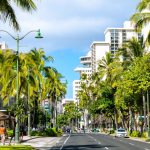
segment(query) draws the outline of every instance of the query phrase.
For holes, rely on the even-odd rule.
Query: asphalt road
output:
[[[79,134],[71,134],[64,137],[53,147],[52,146],[51,150],[150,150],[150,144],[145,142],[136,141],[126,138],[116,138],[108,135],[98,134],[87,134],[81,133]]]

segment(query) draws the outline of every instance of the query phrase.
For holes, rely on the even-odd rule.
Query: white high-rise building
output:
[[[80,88],[81,84],[81,80],[74,80],[73,83],[73,98],[76,104],[77,102],[78,104],[78,95],[77,97],[79,90],[80,92],[81,86]]]
[[[4,50],[8,48],[7,44],[5,42],[1,42],[0,45],[0,49]]]
[[[86,56],[84,56],[80,57],[80,64],[82,64],[82,67],[78,67],[74,69],[74,71],[79,72],[80,76],[81,79],[82,74],[86,74],[88,79],[90,77],[92,73],[91,62],[91,52],[90,50]],[[78,94],[78,93],[81,89],[81,82],[83,81],[79,80],[74,80],[73,83],[73,98],[75,101],[75,102],[77,105],[77,107],[79,103]],[[80,119],[80,122],[77,121],[79,126],[77,126],[81,128],[84,127],[82,126],[87,127],[89,122],[88,121],[88,112],[86,109],[83,113],[82,111],[83,114]]]
[[[108,52],[109,52],[110,46],[110,44],[103,41],[94,41],[91,45],[91,51],[92,51],[91,55],[92,53],[91,58],[91,64],[92,72],[95,72],[96,71],[98,67],[98,63],[100,59],[104,56],[105,56],[105,53]]]
[[[141,37],[141,33],[139,33],[135,32],[133,24],[129,21],[125,21],[123,27],[121,28],[107,28],[104,33],[105,37],[105,41],[94,41],[91,45],[91,49],[92,53],[91,57],[92,65],[92,72],[93,72],[97,71],[98,65],[99,60],[104,56],[105,56],[105,53],[110,51],[113,57],[117,49],[122,46],[123,43],[128,40],[132,38],[133,37],[135,37],[139,39]]]
[[[91,74],[92,73],[91,62],[91,52],[90,50],[86,56],[84,56],[80,57],[80,64],[84,65],[82,67],[78,67],[74,69],[74,71],[79,72],[81,78],[82,74],[86,74],[87,75],[87,79]],[[81,86],[81,80],[74,80],[73,83],[73,99],[74,99],[76,103],[78,103],[78,99],[77,95],[79,90],[80,90]]]
[[[112,54],[112,55],[116,53],[115,52],[118,48],[122,46],[122,42],[123,43],[128,40],[132,38],[133,37],[139,38],[141,37],[141,33],[139,33],[135,32],[134,26],[133,23],[132,23],[129,21],[125,21],[123,27],[121,28],[107,28],[104,33],[105,35],[105,41],[109,43],[110,43],[110,50]]]

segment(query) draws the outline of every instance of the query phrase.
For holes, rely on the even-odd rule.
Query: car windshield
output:
[[[118,129],[118,132],[125,132],[125,130],[123,129]]]

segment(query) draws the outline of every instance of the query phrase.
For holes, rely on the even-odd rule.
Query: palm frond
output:
[[[37,8],[34,2],[32,1],[34,0],[14,0],[14,1],[16,4],[18,6],[24,10],[28,11],[29,12],[33,10],[36,10]]]
[[[19,24],[18,24],[16,16],[14,11],[10,4],[7,0],[1,0],[1,4],[2,4],[0,7],[0,20],[4,21],[5,23],[8,19],[10,25],[12,25],[13,26],[15,30],[20,30]]]
[[[150,0],[142,0],[138,5],[136,9],[137,11],[141,12],[146,9],[149,9],[150,11]]]

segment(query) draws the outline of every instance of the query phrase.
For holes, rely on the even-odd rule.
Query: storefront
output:
[[[14,126],[15,118],[7,114],[5,113],[7,112],[0,112],[0,125],[3,125],[7,128],[13,128]]]

